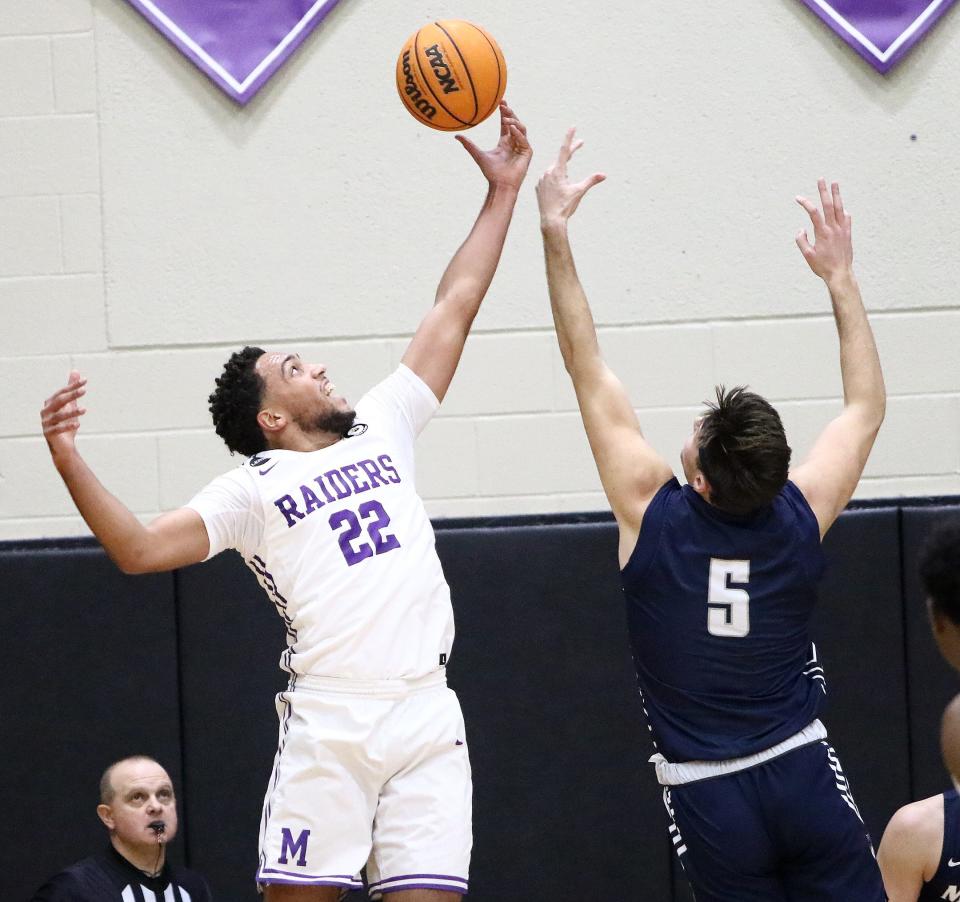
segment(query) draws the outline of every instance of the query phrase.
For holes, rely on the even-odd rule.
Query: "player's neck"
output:
[[[124,842],[115,836],[111,836],[111,843],[118,854],[133,866],[145,874],[152,877],[157,875],[163,869],[165,862],[165,844],[161,843],[135,846]]]
[[[270,450],[284,450],[302,452],[312,452],[328,447],[338,442],[344,437],[340,433],[317,431],[308,432],[297,428],[285,430],[271,445]]]

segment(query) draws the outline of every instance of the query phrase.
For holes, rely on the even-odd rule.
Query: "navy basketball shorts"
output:
[[[817,741],[745,770],[664,789],[664,802],[673,821],[670,829],[675,847],[698,902],[884,902],[886,897],[871,843],[833,748],[825,741]]]

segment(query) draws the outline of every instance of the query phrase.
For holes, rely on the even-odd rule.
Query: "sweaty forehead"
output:
[[[291,356],[290,352],[276,351],[267,351],[259,357],[255,365],[257,371],[263,378],[269,374],[280,374],[283,362],[287,357]]]

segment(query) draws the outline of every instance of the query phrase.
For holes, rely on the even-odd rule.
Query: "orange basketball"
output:
[[[465,130],[485,120],[497,107],[505,92],[507,75],[504,57],[496,42],[483,28],[463,20],[444,20],[430,23],[422,27],[407,40],[398,58],[396,70],[396,84],[401,99],[409,112],[419,121],[433,128],[448,131]]]

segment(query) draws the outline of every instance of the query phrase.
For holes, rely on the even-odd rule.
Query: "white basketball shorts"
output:
[[[419,679],[370,682],[299,676],[292,680],[292,688],[277,695],[280,741],[264,803],[257,882],[361,889],[360,870],[365,866],[371,899],[400,890],[424,888],[466,893],[472,836],[472,781],[463,721],[457,697],[446,685],[444,670]]]

